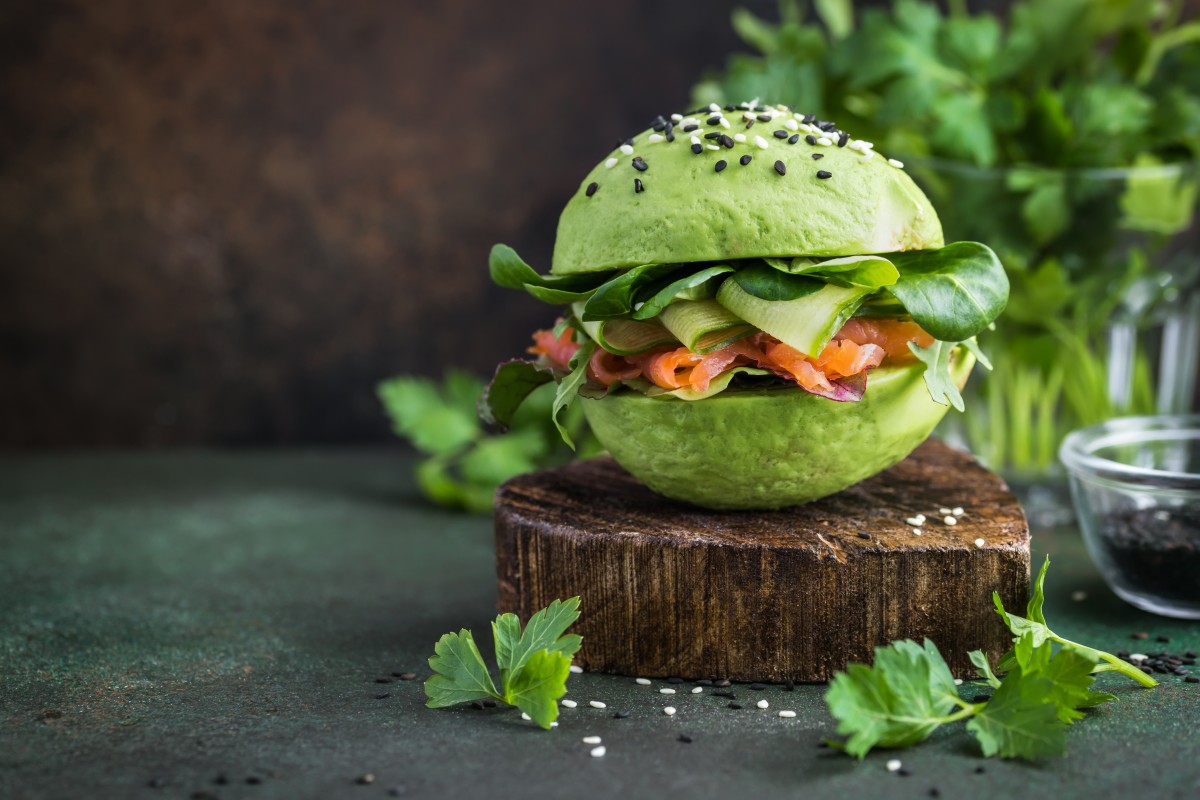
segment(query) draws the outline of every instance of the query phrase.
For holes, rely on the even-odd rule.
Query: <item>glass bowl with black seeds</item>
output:
[[[1060,447],[1060,458],[1070,474],[1072,497],[1087,547],[1103,577],[1118,596],[1144,610],[1170,617],[1200,619],[1200,415],[1122,417],[1070,433]]]

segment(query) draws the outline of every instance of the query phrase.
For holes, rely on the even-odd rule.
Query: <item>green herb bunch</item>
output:
[[[1196,243],[1181,246],[1181,234],[1200,235],[1195,219],[1200,158],[1200,19],[1184,20],[1182,0],[1018,0],[1003,20],[990,13],[969,13],[963,0],[950,1],[948,12],[925,0],[901,0],[856,14],[850,0],[814,0],[815,17],[805,21],[800,2],[783,0],[778,23],[769,23],[740,8],[733,14],[733,27],[756,54],[733,54],[724,71],[702,81],[693,89],[696,102],[734,102],[757,96],[778,98],[875,142],[882,153],[902,159],[937,207],[949,239],[981,241],[994,249],[1011,276],[1012,296],[996,333],[983,337],[997,370],[976,386],[987,412],[967,419],[972,447],[992,464],[1037,471],[1049,466],[1065,431],[1122,413],[1154,411],[1154,350],[1135,345],[1126,358],[1108,344],[1109,330],[1123,325],[1131,335],[1189,311],[1182,304],[1200,279]],[[1158,381],[1177,364],[1160,364]],[[1122,363],[1115,378],[1110,357]]]
[[[1033,759],[1064,754],[1068,726],[1083,716],[1082,710],[1114,699],[1113,695],[1091,690],[1097,672],[1117,671],[1145,686],[1157,685],[1152,678],[1116,656],[1062,638],[1049,629],[1043,611],[1045,577],[1050,563],[1048,557],[1039,573],[1024,618],[1006,611],[997,593],[992,595],[998,613],[1014,635],[1014,647],[1001,658],[996,668],[1004,677],[997,677],[984,653],[975,650],[968,655],[992,693],[988,699],[964,700],[939,650],[927,639],[922,646],[907,639],[876,649],[874,665],[852,664],[832,680],[825,700],[838,723],[838,732],[850,738],[839,745],[860,759],[874,747],[897,748],[919,744],[940,726],[963,720],[986,756]]]
[[[418,484],[425,496],[437,504],[476,513],[491,513],[496,486],[516,475],[564,463],[575,455],[561,440],[557,424],[579,441],[582,453],[594,452],[595,446],[579,408],[567,409],[553,419],[550,412],[555,396],[551,386],[534,390],[523,406],[510,417],[507,435],[490,433],[479,419],[477,404],[483,394],[484,382],[466,372],[449,370],[440,386],[434,379],[404,375],[381,382],[376,391],[397,435],[407,439],[423,457],[414,470]]]

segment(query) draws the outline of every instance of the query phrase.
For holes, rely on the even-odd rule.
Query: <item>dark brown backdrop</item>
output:
[[[695,77],[735,46],[726,0],[440,2],[263,0],[255,3],[154,0],[0,3],[0,444],[16,447],[369,440],[389,435],[372,395],[374,381],[397,372],[437,373],[448,363],[480,372],[524,347],[530,326],[548,321],[546,309],[532,300],[488,286],[485,258],[493,241],[509,241],[541,269],[547,266],[557,212],[587,169],[619,138],[684,102]],[[774,3],[748,4],[768,14]]]

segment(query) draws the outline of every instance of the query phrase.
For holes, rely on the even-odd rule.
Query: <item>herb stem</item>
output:
[[[1086,652],[1107,663],[1106,665],[1099,666],[1095,671],[1114,671],[1124,675],[1136,681],[1147,688],[1157,686],[1157,681],[1137,668],[1114,655],[1089,647],[1080,644],[1052,634],[1049,638],[1063,645],[1075,648],[1081,651]]]

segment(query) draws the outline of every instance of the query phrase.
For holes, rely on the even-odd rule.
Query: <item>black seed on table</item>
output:
[[[786,139],[790,136],[787,131],[782,129],[773,131],[773,137],[780,139]]]
[[[746,122],[745,127],[746,129],[750,129],[755,124],[756,120],[752,119],[747,121]]]
[[[629,710],[618,710],[612,715],[614,719],[624,719],[630,717],[631,713]]]
[[[748,165],[752,160],[752,155],[744,155],[739,159],[739,163],[744,166]]]
[[[727,679],[720,679],[715,681],[713,685],[717,687],[727,687],[731,686],[731,681]]]
[[[732,700],[736,700],[736,695],[734,692],[725,690],[720,690],[711,692],[712,696],[726,698]]]
[[[1189,666],[1192,666],[1196,664],[1196,659],[1191,657],[1182,659],[1181,664]]]
[[[633,158],[631,163],[634,168],[639,171],[645,171],[649,168],[646,162],[639,156]]]
[[[907,777],[912,775],[912,772],[906,768],[902,767],[897,771],[898,776]]]
[[[1149,675],[1153,673],[1153,671],[1151,668],[1144,666],[1138,668],[1146,674]]]
[[[766,689],[767,687],[764,683],[750,683],[747,688],[754,691],[761,691]]]
[[[391,696],[391,692],[385,692],[374,695],[375,699],[380,700],[388,698]]]
[[[474,708],[478,710],[484,710],[484,706],[482,702],[478,700],[474,700],[476,701],[472,701],[470,705]]]
[[[815,123],[818,128],[825,132],[829,132],[836,129],[836,123],[831,121],[816,121]]]
[[[819,179],[828,179],[832,177],[832,173],[828,171],[822,170],[818,170],[815,176]]]
[[[802,116],[802,121],[806,124],[813,124],[815,121],[815,115],[810,114]]]
[[[355,783],[361,785],[369,785],[374,783],[376,778],[374,774],[368,772],[359,776],[355,779]]]
[[[810,134],[805,136],[805,140],[808,144],[816,146],[817,136]]]
[[[788,143],[792,145],[796,144],[800,138],[800,134],[795,134],[788,138]]]
[[[397,672],[395,671],[391,673],[391,677],[401,678],[407,673]]]
[[[387,792],[388,796],[396,797],[403,796],[406,791],[405,787],[401,785],[390,787]]]
[[[224,785],[228,784],[228,777],[223,774],[218,774],[214,779],[213,783],[217,785]]]
[[[380,677],[375,679],[375,682],[381,684],[387,684],[393,682],[393,679],[388,677]]]
[[[786,167],[782,161],[778,160],[774,164],[774,168],[777,173],[782,176],[786,175]]]
[[[718,160],[715,165],[715,171],[719,173],[725,169],[728,163],[724,160]]]
[[[260,777],[251,775],[245,778],[244,782],[248,785],[258,785],[262,783],[262,779]]]
[[[498,705],[495,700],[488,699],[483,701],[484,706],[488,708],[494,708]]]
[[[737,110],[735,106],[731,104],[728,104],[724,106],[724,110],[727,111],[732,111]]]
[[[974,697],[971,702],[976,703],[983,703],[987,702],[991,699],[990,695],[981,694]]]
[[[665,137],[667,142],[674,142],[676,137],[675,137],[674,133],[670,132],[668,132]]]
[[[858,538],[866,540],[872,539],[871,538],[870,534],[865,532],[861,531],[857,533]]]
[[[1116,655],[1120,658],[1124,659],[1128,659],[1131,655],[1130,651],[1124,649],[1116,651]]]
[[[167,782],[165,778],[156,776],[152,778],[146,783],[149,788],[162,788],[166,786]]]
[[[1172,639],[1168,636],[1164,635],[1160,635],[1156,637],[1156,641],[1163,643],[1169,643]]]
[[[736,710],[740,710],[744,707],[740,704],[735,702],[731,702],[727,704],[728,708]]]
[[[678,737],[678,741],[682,743],[693,743],[693,738],[686,734],[680,734]]]
[[[710,679],[700,679],[693,682],[697,685],[704,686],[712,686],[714,682]]]
[[[1189,675],[1191,671],[1186,668],[1181,666],[1176,668],[1173,670],[1174,674],[1178,676],[1182,676]]]
[[[1189,675],[1184,678],[1184,682],[1189,683],[1200,683],[1200,677],[1193,675]]]
[[[699,143],[691,144],[691,151],[695,154],[700,154],[703,150],[703,146]]]
[[[934,797],[940,797],[941,793],[937,787],[931,787],[928,792],[929,796]]]
[[[822,740],[818,742],[817,747],[820,749],[827,749],[831,747],[830,743],[826,740]]]
[[[810,155],[813,160],[818,160],[824,157],[824,153],[814,153]]]
[[[1200,654],[1197,654],[1197,651],[1189,650],[1184,653],[1184,657],[1191,658],[1195,658],[1200,657]]]
[[[585,191],[586,197],[592,197],[598,189],[598,184],[595,182],[591,182],[587,187]]]
[[[977,774],[983,774],[987,771],[984,765],[979,765],[975,767],[974,772]]]
[[[790,679],[784,682],[783,691],[794,691],[795,687],[795,682]]]
[[[684,682],[682,678],[678,677],[670,677],[667,679],[667,683],[672,684],[680,684]]]
[[[216,795],[204,790],[198,790],[190,795],[191,800],[218,800]]]
[[[640,193],[644,191],[644,185],[640,179],[635,178],[634,183],[635,193]]]

